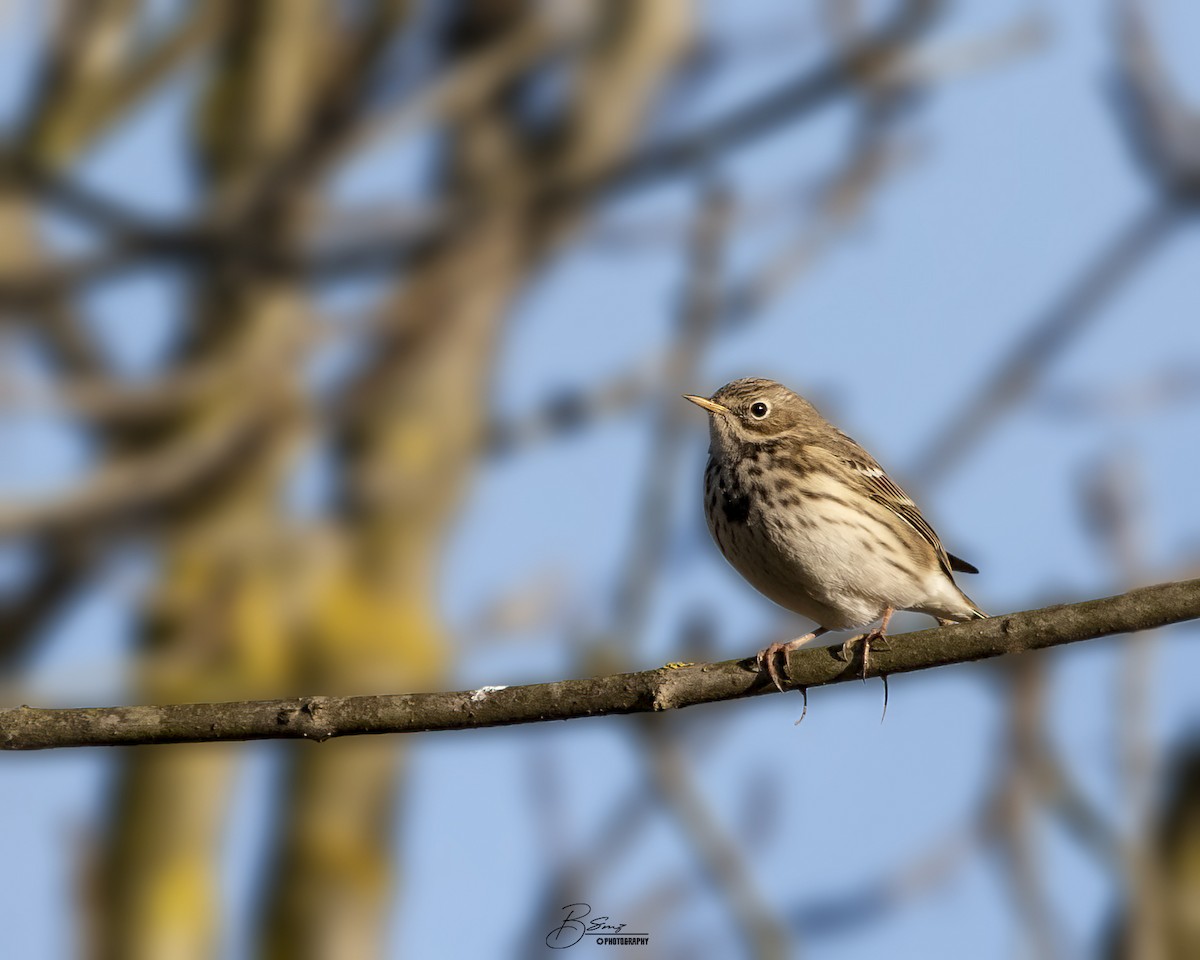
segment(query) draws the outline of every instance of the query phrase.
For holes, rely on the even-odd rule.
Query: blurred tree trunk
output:
[[[1175,753],[1167,777],[1168,785],[1162,810],[1154,825],[1149,845],[1150,861],[1147,865],[1154,873],[1152,882],[1157,899],[1151,918],[1153,929],[1140,930],[1135,922],[1140,890],[1126,889],[1124,900],[1105,939],[1104,955],[1115,960],[1193,960],[1200,955],[1200,746],[1193,739]],[[1126,879],[1136,884],[1138,878],[1134,876]]]
[[[279,500],[294,448],[318,429],[306,402],[294,341],[310,307],[303,278],[265,277],[234,252],[218,250],[192,277],[192,316],[179,363],[209,363],[249,371],[183,404],[164,407],[104,436],[109,449],[124,453],[185,451],[188,441],[216,433],[241,437],[233,463],[169,504],[158,533],[163,571],[148,605],[139,699],[158,702],[278,695],[287,692],[357,693],[418,688],[441,674],[445,660],[436,582],[440,550],[478,456],[489,372],[506,307],[547,249],[585,212],[579,187],[628,151],[653,91],[683,50],[691,18],[685,0],[650,4],[594,2],[587,9],[600,23],[583,52],[569,58],[569,95],[546,117],[530,104],[529,88],[556,67],[540,62],[445,125],[442,194],[471,212],[471,219],[401,279],[386,302],[371,360],[339,418],[335,439],[345,477],[339,525],[302,534],[281,523]],[[271,0],[225,7],[221,18],[195,17],[218,35],[196,123],[195,159],[210,222],[243,224],[238,247],[293,250],[318,204],[322,149],[337,149],[337,125],[354,121],[355,84],[382,51],[406,4],[388,0],[370,6],[350,39],[344,11],[320,0]],[[393,824],[401,778],[400,752],[389,742],[358,741],[288,751],[260,930],[260,953],[284,958],[381,956],[392,897]],[[238,748],[208,745],[125,753],[112,796],[112,821],[92,886],[94,955],[115,958],[201,958],[220,953],[220,857]],[[51,96],[98,97],[87,43],[132,30],[129,10],[116,2],[105,5],[64,41]],[[446,26],[444,57],[449,70],[539,12],[536,4],[460,4]],[[47,157],[68,157],[100,128],[94,110],[46,109],[30,137]],[[118,43],[98,49],[110,75],[129,51]]]
[[[190,360],[227,360],[246,355],[277,360],[241,382],[124,439],[127,445],[164,444],[205,430],[250,431],[259,439],[219,478],[184,502],[176,503],[161,532],[162,574],[149,607],[142,697],[154,702],[229,697],[236,689],[251,697],[290,688],[297,564],[288,561],[278,524],[281,482],[300,426],[300,368],[289,362],[288,342],[307,311],[303,292],[289,282],[254,278],[235,261],[218,262],[196,275],[190,340],[183,354]],[[208,958],[219,954],[219,871],[236,748],[203,746],[168,752],[132,751],[126,758],[115,793],[109,842],[97,887],[99,955],[114,958]],[[303,130],[327,60],[318,55],[332,29],[332,7],[317,0],[273,0],[237,8],[219,41],[211,84],[196,123],[198,164],[210,211],[233,208]],[[297,193],[275,212],[272,221],[258,224],[264,242],[291,237],[299,225],[305,198]]]
[[[423,683],[443,660],[436,577],[443,543],[479,455],[488,384],[502,317],[562,218],[546,222],[541,191],[562,177],[589,173],[587,160],[604,166],[629,146],[645,103],[682,48],[686,21],[684,3],[657,4],[653,10],[626,1],[602,12],[613,26],[585,57],[575,101],[565,110],[566,129],[552,156],[529,134],[507,88],[462,117],[449,134],[445,190],[474,213],[468,228],[428,259],[387,306],[387,330],[353,399],[339,442],[348,477],[343,509],[352,538],[342,546],[319,593],[317,620],[304,659],[310,687],[336,693],[410,689]],[[331,742],[317,751],[291,745],[287,793],[291,800],[282,822],[263,935],[263,955],[280,958],[381,956],[391,901],[392,826],[397,805],[399,748],[389,741]],[[446,36],[452,57],[467,57],[530,14],[525,4],[465,4]],[[602,77],[623,100],[618,107],[598,94]]]
[[[1178,757],[1166,811],[1159,827],[1154,848],[1156,879],[1161,902],[1156,913],[1163,925],[1161,942],[1168,960],[1200,957],[1200,749],[1194,743]]]

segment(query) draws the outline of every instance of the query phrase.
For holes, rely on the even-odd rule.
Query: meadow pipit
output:
[[[930,614],[941,623],[980,619],[986,616],[955,584],[952,571],[977,573],[976,568],[947,552],[914,503],[863,448],[824,419],[809,402],[775,381],[751,378],[729,382],[710,397],[685,396],[709,412],[710,445],[703,492],[708,528],[725,558],[753,587],[778,604],[817,622],[817,630],[789,642],[771,644],[758,653],[758,664],[783,691],[787,652],[829,631],[863,626],[879,620],[879,625],[863,637],[863,674],[868,671],[871,642],[881,640],[895,610],[910,610]],[[842,649],[849,661],[851,640]]]

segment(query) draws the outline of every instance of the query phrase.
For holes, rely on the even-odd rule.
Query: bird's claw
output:
[[[789,688],[784,685],[782,674],[778,667],[777,662],[781,655],[785,672],[787,667],[786,653],[789,648],[789,644],[783,643],[773,643],[759,652],[756,657],[760,671],[766,671],[777,688],[783,693]],[[806,718],[808,707],[808,698],[807,687],[799,687],[803,697],[803,708],[800,716],[793,724],[798,725]],[[792,683],[789,675],[787,680],[789,687]]]
[[[826,632],[825,628],[819,628],[811,633],[785,642],[773,642],[758,652],[756,659],[759,671],[767,673],[776,687],[781,692],[785,692],[796,684],[787,673],[787,653],[812,641]],[[783,662],[783,670],[780,669],[780,658]]]
[[[799,725],[805,718],[808,708],[808,702],[807,687],[801,687],[800,690],[803,696],[803,707],[801,715],[794,723],[794,725]]]
[[[842,645],[839,658],[848,664],[853,662],[854,656],[853,651],[854,645],[862,643],[862,680],[866,680],[870,665],[870,655],[873,647],[877,650],[887,651],[891,649],[885,634],[878,629],[864,634],[849,638]]]
[[[786,670],[786,652],[788,645],[784,643],[774,642],[757,653],[757,664],[760,672],[766,672],[778,690],[783,693],[788,689],[784,681],[783,673],[779,668],[778,662],[780,655],[784,654],[784,666]],[[790,677],[786,679],[790,685]]]

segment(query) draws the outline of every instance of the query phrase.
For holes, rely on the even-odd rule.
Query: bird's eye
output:
[[[768,404],[762,401],[757,401],[751,405],[750,410],[751,415],[756,419],[763,419],[769,414],[769,408]]]

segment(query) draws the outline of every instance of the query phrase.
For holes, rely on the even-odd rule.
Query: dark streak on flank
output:
[[[807,462],[799,457],[781,458],[779,466],[783,467],[782,475],[797,478],[805,477],[814,472],[813,467]]]
[[[843,498],[834,494],[822,491],[808,490],[804,495],[810,499],[823,500],[835,503],[849,510],[856,510],[855,505]]]
[[[910,577],[914,576],[913,571],[908,567],[896,561],[890,556],[885,555],[883,559],[888,564],[905,575]]]

